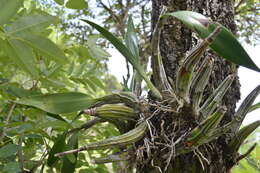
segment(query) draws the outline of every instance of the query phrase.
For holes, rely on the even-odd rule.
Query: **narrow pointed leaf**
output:
[[[250,124],[244,127],[240,130],[238,132],[233,138],[228,145],[230,150],[231,150],[231,153],[234,152],[238,151],[239,147],[242,145],[245,140],[256,128],[260,126],[260,121],[256,121],[256,122]]]
[[[246,115],[249,111],[251,107],[251,106],[256,98],[260,93],[260,85],[258,85],[244,100],[240,106],[235,114],[235,119],[232,121],[236,121],[235,125],[234,123],[234,128],[231,130],[237,131],[238,131],[238,130],[244,119]]]
[[[58,159],[58,158],[54,156],[55,154],[63,151],[65,147],[66,132],[65,131],[62,135],[58,136],[56,140],[49,153],[49,155],[47,160],[47,164],[50,168],[51,167],[55,164]]]
[[[131,145],[132,144],[136,142],[142,138],[146,132],[147,128],[147,123],[145,122],[143,122],[140,124],[135,128],[129,131],[128,132],[118,136],[111,137],[101,141],[92,143],[88,145],[81,147],[80,148],[56,154],[57,157],[65,154],[69,154],[86,150],[94,150],[110,148],[125,146]]]
[[[65,156],[62,161],[62,164],[61,173],[74,173],[77,162],[78,153],[73,153],[75,154],[70,154]],[[78,134],[76,133],[74,134],[69,138],[68,143],[66,147],[66,150],[73,149],[79,148],[78,147]]]
[[[260,108],[260,102],[251,106],[250,107],[248,113]]]
[[[19,104],[27,105],[35,107],[50,113],[56,114],[67,113],[75,112],[84,109],[88,108],[93,105],[96,101],[88,96],[82,93],[74,92],[70,92],[66,93],[61,93],[53,94],[39,95],[20,99],[16,102]]]
[[[127,30],[125,41],[126,45],[137,60],[138,62],[139,56],[138,40],[135,32],[134,24],[133,23],[132,16],[129,16]]]
[[[20,7],[22,7],[23,3],[23,0],[0,0],[0,5],[1,3],[0,10],[0,25],[5,24],[10,21],[11,18],[16,14]]]
[[[26,72],[28,73],[35,78],[38,78],[39,76],[38,70],[36,67],[36,59],[34,54],[33,53],[31,48],[24,43],[19,40],[10,40],[6,41],[3,41],[2,47],[3,45],[4,50],[13,61],[16,64]]]
[[[190,137],[187,139],[187,143],[189,146],[193,145],[197,143],[205,138],[205,134],[208,134],[216,128],[222,119],[226,111],[226,108],[222,107],[216,111],[216,112],[211,115],[199,125],[191,131]]]
[[[221,26],[222,30],[215,40],[210,46],[217,54],[230,61],[234,63],[248,68],[256,71],[260,72],[260,69],[256,65],[251,59],[247,52],[244,49],[235,37],[228,29],[223,26]],[[180,20],[181,21],[188,27],[194,31],[198,33],[201,38],[205,38],[219,26],[220,24],[212,22],[212,21],[201,14],[195,12],[187,11],[177,11],[179,12],[175,12],[166,14],[167,15],[173,16]]]
[[[126,60],[130,62],[134,68],[140,75],[145,81],[148,87],[157,98],[161,99],[162,97],[160,93],[154,86],[151,82],[148,77],[145,73],[139,62],[131,52],[121,41],[108,31],[104,28],[90,21],[86,20],[82,20],[90,25],[100,32],[106,39],[110,41],[113,46],[126,58]]]
[[[222,100],[222,99],[232,83],[234,79],[234,75],[228,75],[225,80],[220,84],[218,88],[214,90],[214,91],[208,98],[202,106],[199,111],[203,113],[204,117],[208,116],[209,115],[215,110]]]

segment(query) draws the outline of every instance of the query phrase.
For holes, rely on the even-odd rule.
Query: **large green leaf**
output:
[[[260,70],[256,65],[251,59],[250,57],[235,37],[228,29],[221,25],[212,21],[206,17],[201,14],[195,12],[187,11],[177,11],[179,12],[175,12],[166,14],[166,16],[168,15],[173,16],[180,20],[188,27],[193,30],[197,32],[200,37],[204,39],[205,38],[216,29],[217,26],[221,26],[222,29],[215,40],[210,46],[217,54],[230,61],[234,63],[248,68],[256,71],[260,72]]]
[[[155,96],[158,98],[162,98],[161,94],[160,93],[154,86],[151,82],[148,77],[145,73],[139,62],[129,49],[116,37],[111,33],[104,28],[88,20],[82,20],[90,25],[100,32],[106,39],[110,41],[113,46],[125,57],[127,61],[131,63],[134,68],[140,75],[145,81],[147,85],[154,95]]]
[[[66,4],[66,6],[67,8],[76,9],[80,10],[88,7],[88,5],[86,1],[84,0],[69,0]]]
[[[7,23],[17,12],[19,9],[23,4],[23,0],[0,0],[0,5],[1,3],[0,10],[0,25]]]
[[[52,59],[50,60],[54,60],[57,62],[64,64],[67,62],[67,59],[63,51],[55,44],[50,40],[42,36],[38,35],[29,34],[31,35],[29,35],[25,34],[27,35],[23,35],[22,40],[29,45],[35,49],[39,51],[45,55],[46,55],[45,57]]]
[[[134,24],[133,23],[132,16],[129,16],[127,30],[125,41],[126,45],[134,56],[135,56],[136,59],[139,59],[139,54],[138,41],[137,36],[135,32]]]
[[[37,78],[39,77],[38,70],[36,67],[36,59],[34,54],[33,53],[31,48],[21,41],[19,40],[10,39],[12,40],[2,41],[0,40],[2,47],[3,45],[4,50],[13,61],[15,63],[25,71],[35,78]]]
[[[27,31],[32,32],[40,32],[51,24],[55,23],[57,20],[57,18],[53,16],[46,14],[38,14],[36,15],[31,15],[22,17],[17,20],[5,28],[6,33],[10,35],[12,34],[12,35],[20,33]]]
[[[20,147],[14,144],[9,144],[7,145],[6,145],[0,148],[0,158],[6,158],[13,155],[18,151],[19,148]]]
[[[17,103],[32,106],[54,114],[69,113],[78,111],[89,107],[93,105],[96,101],[96,100],[91,98],[85,94],[76,92],[67,92],[69,93],[64,93],[50,94],[33,96],[25,98],[23,98],[17,101]]]
[[[49,153],[49,156],[47,160],[47,164],[50,168],[51,167],[55,164],[58,159],[59,158],[54,156],[55,154],[63,151],[65,147],[65,142],[67,133],[65,131],[62,135],[58,136],[56,140]]]

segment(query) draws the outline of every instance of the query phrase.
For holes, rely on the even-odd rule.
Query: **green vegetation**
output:
[[[97,16],[89,7],[93,5],[92,1],[74,0],[35,1],[31,0],[0,0],[0,111],[0,172],[6,173],[23,172],[53,172],[72,173],[97,172],[102,173],[118,171],[128,166],[128,172],[135,170],[134,165],[129,166],[127,162],[145,162],[145,158],[137,154],[148,145],[144,140],[154,140],[152,134],[155,129],[150,120],[160,113],[172,114],[171,120],[184,115],[188,110],[196,121],[184,134],[178,134],[173,158],[190,152],[197,151],[197,148],[210,142],[232,130],[235,134],[229,142],[228,149],[230,157],[231,168],[241,160],[240,164],[233,169],[235,173],[260,171],[259,161],[260,151],[259,144],[253,144],[255,137],[252,133],[260,124],[259,120],[240,129],[241,124],[247,113],[259,108],[259,104],[251,105],[260,92],[260,85],[250,93],[235,114],[235,118],[230,123],[219,126],[226,110],[221,101],[234,79],[234,74],[229,75],[205,101],[201,99],[213,67],[213,59],[208,58],[203,61],[201,57],[208,47],[227,60],[237,65],[243,66],[256,71],[260,71],[236,38],[227,28],[198,13],[188,11],[168,12],[167,9],[161,14],[150,44],[146,27],[149,23],[148,10],[144,7],[150,2],[140,1],[126,3],[127,8],[121,8],[125,5],[115,1],[111,6],[115,8],[115,12],[110,10],[102,1],[96,0],[99,6],[98,17],[104,22],[100,25],[84,18]],[[174,17],[196,33],[203,41],[196,47],[189,52],[176,72],[177,80],[172,82],[166,75],[159,49],[160,39],[163,23],[170,17]],[[108,71],[106,64],[110,55],[106,50],[112,45],[124,56],[128,66],[119,68],[129,68],[130,63],[134,73],[125,77],[122,85]],[[245,4],[238,4],[236,10],[241,12],[240,19],[246,16],[248,10],[257,1],[250,1]],[[148,59],[151,55],[155,57],[153,69],[153,78],[158,80],[151,81],[149,74],[146,70]],[[258,33],[247,34],[243,32],[253,28],[247,28],[240,33],[246,39],[253,37]],[[125,15],[141,10],[141,16],[129,16]],[[150,91],[149,99],[141,95],[141,91]],[[133,19],[142,21],[134,26]],[[114,34],[108,29],[115,29]],[[150,147],[157,147],[154,142]],[[116,25],[112,27],[118,21],[121,25]],[[239,156],[238,151],[244,154]],[[60,7],[55,9],[49,7]]]

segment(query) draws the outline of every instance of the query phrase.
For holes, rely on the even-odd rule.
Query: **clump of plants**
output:
[[[152,68],[152,83],[140,63],[139,58],[138,40],[134,30],[133,20],[129,17],[127,32],[124,43],[102,27],[88,20],[83,20],[101,33],[126,59],[133,66],[134,74],[130,85],[125,92],[116,93],[93,99],[82,93],[65,93],[45,95],[38,95],[20,99],[17,103],[36,107],[50,113],[57,114],[80,111],[79,115],[84,114],[95,117],[83,126],[63,133],[51,149],[47,163],[51,165],[60,157],[77,157],[77,153],[84,150],[97,150],[111,148],[118,148],[118,151],[106,157],[93,159],[93,163],[101,163],[129,161],[128,167],[140,166],[144,163],[149,163],[156,167],[156,155],[160,154],[161,162],[165,166],[160,171],[166,171],[171,162],[182,155],[194,152],[203,169],[210,162],[207,156],[207,152],[213,152],[211,142],[228,133],[227,154],[230,155],[228,162],[230,169],[256,146],[254,144],[245,155],[239,155],[238,150],[248,136],[260,125],[259,120],[240,129],[242,122],[249,111],[255,99],[260,92],[260,86],[256,87],[243,102],[234,115],[232,121],[226,124],[220,123],[224,116],[227,109],[222,104],[223,97],[231,85],[235,77],[235,73],[227,76],[208,98],[203,99],[203,95],[214,65],[214,59],[210,58],[203,59],[203,54],[209,47],[219,55],[231,62],[244,66],[253,70],[260,71],[230,31],[220,24],[214,22],[200,14],[187,11],[168,13],[163,10],[152,36],[151,46]],[[163,27],[165,19],[171,16],[181,20],[187,27],[195,31],[203,40],[187,54],[176,72],[175,82],[166,76],[160,53],[160,33]],[[110,138],[66,151],[58,146],[65,143],[66,137],[82,129],[89,128],[96,124],[104,121],[115,124],[121,134]],[[145,98],[137,94],[136,85],[144,80],[150,91],[149,97]],[[209,150],[201,150],[202,146]],[[139,163],[139,165],[131,165],[131,163]],[[74,142],[72,137],[69,142]],[[64,102],[64,98],[70,99]],[[67,161],[72,162],[73,158]]]

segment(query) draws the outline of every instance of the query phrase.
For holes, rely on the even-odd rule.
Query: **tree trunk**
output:
[[[210,143],[200,146],[195,152],[191,152],[187,154],[174,157],[174,152],[159,146],[156,148],[151,148],[150,157],[148,153],[142,155],[147,162],[140,162],[137,166],[137,172],[150,173],[154,172],[191,173],[191,172],[198,173],[202,172],[213,173],[218,173],[229,172],[231,165],[233,165],[233,158],[226,154],[227,152],[227,143],[229,140],[229,136],[225,135]],[[152,0],[152,28],[154,28],[163,5],[167,6],[169,11],[188,10],[198,12],[222,24],[228,28],[234,33],[236,29],[234,21],[234,8],[233,0],[156,0]],[[188,51],[199,41],[194,38],[192,32],[175,19],[169,18],[163,28],[160,43],[160,48],[165,70],[168,77],[175,81],[176,77],[175,73],[180,62]],[[230,63],[217,56],[212,51],[208,51],[204,56],[214,58],[214,68],[204,94],[205,98],[224,80],[226,76],[232,73],[232,69]],[[222,120],[221,125],[225,124],[231,120],[235,110],[236,103],[240,97],[239,89],[240,85],[237,76],[223,100],[222,104],[227,107],[227,112]],[[165,115],[156,115],[164,118],[153,118],[152,123],[161,133],[163,129],[174,129],[177,123],[173,121],[179,121],[179,119],[172,119]],[[183,127],[177,127],[184,133],[187,128],[195,125],[194,120],[188,117],[181,125]],[[176,132],[173,130],[166,130],[168,138],[170,132]],[[173,133],[173,137],[168,139],[169,140],[175,139]],[[158,139],[159,141],[163,139]]]

